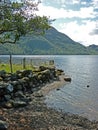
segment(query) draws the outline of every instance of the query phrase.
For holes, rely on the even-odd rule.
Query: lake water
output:
[[[67,85],[61,86],[61,87],[59,91],[55,90],[51,91],[46,97],[45,103],[46,102],[48,107],[54,108],[58,110],[60,110],[64,112],[68,112],[81,115],[88,118],[92,120],[98,120],[98,56],[84,55],[71,55],[53,56],[43,56],[39,55],[41,56],[13,56],[14,58],[19,59],[25,57],[26,57],[29,59],[31,58],[39,60],[54,60],[55,62],[56,67],[64,70],[65,74],[70,76],[72,78],[72,82],[70,83],[65,84]],[[5,56],[0,56],[0,59],[4,59],[7,57]],[[86,86],[89,85],[89,87]]]
[[[68,112],[81,115],[90,119],[91,120],[98,120],[98,56],[90,56],[86,55],[84,56],[77,55],[73,56],[61,56],[55,57],[55,60],[56,66],[64,70],[66,72],[64,73],[68,75],[72,78],[72,82],[67,84],[67,85],[61,87],[61,88],[59,91],[55,90],[50,92],[46,97],[46,102],[48,106],[54,108],[58,110],[62,110],[64,112]],[[88,89],[87,85],[91,86]]]

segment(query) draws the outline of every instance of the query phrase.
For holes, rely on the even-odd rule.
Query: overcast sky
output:
[[[94,44],[98,45],[98,0],[41,0],[42,2],[43,3],[39,4],[39,14],[41,15],[50,16],[50,18],[55,19],[57,19],[53,22],[52,26],[56,28],[59,31],[64,33],[74,40],[83,44],[86,46],[91,45],[89,44]]]

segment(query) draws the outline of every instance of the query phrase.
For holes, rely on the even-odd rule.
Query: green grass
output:
[[[1,62],[0,66],[0,70],[4,70],[9,73],[11,72],[10,67],[10,65],[8,64],[2,64]],[[21,64],[12,64],[13,72],[14,73],[18,70],[23,70],[23,65]],[[27,69],[34,70],[35,68],[35,67],[28,64],[28,66],[27,64],[25,69]]]
[[[33,71],[37,69],[38,69],[39,66],[43,66],[48,67],[46,66],[50,67],[48,66],[54,66],[54,61],[49,62],[51,61],[43,61],[45,62],[41,62],[36,65],[36,61],[35,63],[31,63],[27,62],[29,63],[25,63],[25,69],[28,70],[26,69],[30,70],[34,70]],[[0,71],[3,70],[4,70],[8,73],[10,73],[11,72],[10,65],[11,64],[7,63],[1,62],[0,65]],[[14,73],[19,70],[24,70],[23,65],[22,63],[18,64],[19,63],[13,63],[12,66],[13,73]]]

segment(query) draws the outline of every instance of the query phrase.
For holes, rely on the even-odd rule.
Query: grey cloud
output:
[[[93,32],[90,32],[90,35],[98,35],[98,28],[95,29],[91,31]]]

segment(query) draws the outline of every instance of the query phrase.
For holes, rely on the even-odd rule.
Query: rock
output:
[[[19,81],[12,81],[11,83],[13,86],[13,91],[14,93],[19,90],[22,90],[23,87],[21,86],[23,86],[21,82]]]
[[[0,82],[4,80],[2,79],[4,78],[0,77]]]
[[[27,103],[28,104],[31,100],[32,102],[32,98],[30,97],[25,97],[20,99],[22,100],[22,101]]]
[[[27,103],[23,101],[14,101],[13,104],[14,107],[23,107],[27,106]]]
[[[8,83],[0,82],[0,89],[5,89],[6,87],[7,85],[8,87]]]
[[[1,70],[0,73],[0,77],[4,77],[6,75],[6,71],[5,70]]]
[[[35,93],[34,96],[39,98],[43,97],[43,94],[41,93]]]
[[[71,82],[71,78],[69,77],[65,77],[64,80],[68,82]]]
[[[47,69],[45,66],[39,66],[39,71],[43,71]]]
[[[17,74],[15,73],[13,74],[11,74],[11,81],[15,81],[19,78]]]
[[[4,95],[4,99],[7,101],[9,101],[11,99],[11,95]]]
[[[61,69],[57,69],[56,72],[57,77],[58,76],[63,74],[65,72]]]
[[[21,81],[21,80],[24,81],[29,82],[29,77],[24,77],[18,81],[22,82]]]
[[[33,74],[32,70],[23,70],[15,72],[19,75],[21,74],[22,77],[31,77]]]
[[[7,89],[9,92],[13,92],[14,88],[13,89],[13,85],[9,84],[8,83]]]
[[[12,81],[11,83],[14,87],[18,85],[19,83],[19,81]]]
[[[19,84],[15,87],[15,91],[17,91],[22,90],[22,86],[23,85]]]
[[[91,86],[87,85],[87,88]]]
[[[19,91],[15,93],[15,97],[24,98],[25,96],[22,91]]]
[[[0,102],[2,105],[3,106],[7,108],[18,107],[22,107],[26,106],[31,99],[29,95],[29,97],[26,96],[26,94],[30,94],[38,90],[48,82],[53,82],[51,81],[58,80],[59,78],[59,74],[60,76],[63,72],[63,70],[58,69],[58,70],[53,66],[47,66],[49,67],[44,66],[40,66],[37,71],[27,70],[22,70],[18,71],[14,74],[6,73],[4,70],[0,71]],[[67,77],[65,77],[64,80],[70,82],[71,82],[71,78]],[[41,93],[35,95],[35,96],[40,98],[43,97],[43,94],[39,94]],[[59,90],[58,88],[57,90]],[[12,103],[11,101],[12,99]]]
[[[12,102],[8,101],[10,102],[6,102],[4,105],[5,108],[9,109],[13,108],[13,106]]]
[[[33,74],[33,75],[30,79],[29,77],[30,81],[32,81],[34,84],[35,86],[38,82],[38,74]]]
[[[8,128],[8,124],[4,121],[0,120],[0,130],[7,130]]]
[[[58,91],[61,89],[59,88],[55,89]]]

